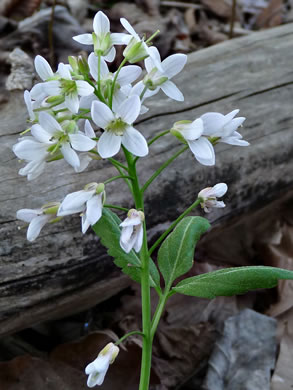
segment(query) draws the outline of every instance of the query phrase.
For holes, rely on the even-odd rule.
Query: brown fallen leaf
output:
[[[231,15],[231,4],[226,0],[216,0],[218,1],[212,0],[200,0],[200,2],[212,12],[220,18],[229,19]]]
[[[271,0],[268,5],[258,16],[255,22],[255,26],[253,26],[257,29],[274,27],[279,25],[282,23],[283,17],[283,0]]]

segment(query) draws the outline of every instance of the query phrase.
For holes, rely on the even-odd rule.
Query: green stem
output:
[[[185,146],[177,152],[169,159],[157,170],[155,172],[146,182],[143,186],[141,190],[144,193],[148,187],[159,175],[168,165],[172,162],[181,154],[186,150],[188,149],[188,146]]]
[[[131,332],[130,332],[126,334],[117,341],[116,340],[115,345],[119,345],[121,343],[127,338],[130,336],[137,334],[143,336],[144,336],[142,332],[138,331],[133,331]]]
[[[149,252],[149,256],[151,256],[151,255],[156,248],[165,238],[176,226],[180,221],[196,207],[199,205],[202,199],[198,198],[195,202],[182,213],[169,227],[159,238],[153,245],[150,249]]]
[[[159,322],[165,306],[167,300],[169,296],[168,293],[169,293],[169,289],[168,291],[166,290],[162,296],[160,296],[158,304],[152,320],[151,327],[151,338],[153,339]]]
[[[108,158],[108,159],[112,164],[113,165],[118,166],[128,172],[128,168],[124,165],[115,159],[113,158]]]
[[[141,267],[141,289],[142,311],[142,324],[144,337],[143,339],[143,343],[140,380],[139,390],[148,390],[150,377],[152,353],[151,321],[151,305],[150,296],[149,265],[149,260],[146,230],[146,224],[144,220],[143,225],[143,243],[140,251]],[[123,148],[128,165],[129,173],[133,178],[132,185],[135,204],[136,209],[144,211],[144,207],[143,194],[140,188],[137,176],[136,167],[132,154]]]
[[[148,88],[148,87],[146,84],[143,90],[140,95],[140,100],[142,100],[144,95]]]
[[[112,85],[111,92],[109,100],[109,106],[111,110],[112,108],[113,96],[114,94],[115,84],[120,71],[127,61],[125,57],[119,66],[115,74]]]
[[[121,211],[128,212],[128,209],[123,207],[118,206],[110,204],[104,204],[103,207],[114,209],[120,210]]]
[[[118,175],[106,180],[104,183],[105,184],[107,184],[118,179],[126,179],[133,180],[133,178],[129,176],[123,175]]]
[[[159,139],[161,137],[169,133],[170,131],[171,130],[166,130],[160,133],[148,142],[148,146],[149,146]]]

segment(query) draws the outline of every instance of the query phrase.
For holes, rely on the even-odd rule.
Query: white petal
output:
[[[143,241],[143,229],[144,228],[140,227],[136,235],[136,239],[134,245],[134,250],[138,253],[141,249]]]
[[[230,122],[239,112],[240,110],[238,109],[236,109],[227,114],[225,116],[226,123]]]
[[[184,97],[180,90],[177,87],[173,82],[168,80],[161,85],[161,88],[168,97],[177,101],[184,101]]]
[[[138,40],[140,40],[139,36],[138,35],[130,24],[125,18],[121,18],[120,21],[123,26],[132,36]]]
[[[151,58],[156,68],[162,73],[164,72],[164,70],[162,66],[160,58],[158,57],[156,52],[151,49],[154,47],[148,47],[146,43],[143,42],[143,47],[144,45],[145,49]]]
[[[81,34],[73,37],[74,40],[82,44],[89,45],[93,45],[93,41],[92,34],[86,33],[85,34]]]
[[[225,143],[230,145],[239,146],[246,146],[250,145],[249,142],[248,142],[244,140],[238,138],[240,137],[225,137],[219,140],[219,142]]]
[[[122,143],[126,148],[126,149],[132,153],[136,156],[142,157],[147,155],[148,153],[148,146],[146,141],[142,134],[138,131],[132,127],[131,126],[127,128],[122,137]]]
[[[101,136],[98,142],[98,152],[102,158],[107,158],[111,157],[115,155],[119,152],[121,145],[121,136],[118,136],[113,133],[109,131],[105,131]]]
[[[29,241],[33,241],[37,238],[40,233],[41,230],[46,223],[50,220],[51,216],[47,215],[42,215],[35,217],[30,223],[27,232],[27,240]]]
[[[164,70],[164,73],[169,79],[173,77],[181,71],[185,65],[187,60],[187,56],[184,54],[175,54],[168,57],[162,62],[162,66]]]
[[[124,33],[111,33],[111,40],[113,45],[123,45],[123,44],[127,45],[132,37],[128,34]]]
[[[140,75],[142,71],[142,70],[139,66],[135,65],[133,65],[123,66],[117,78],[117,82],[118,82],[120,86],[127,85],[125,84],[130,84],[137,79]]]
[[[96,136],[94,131],[89,120],[87,120],[86,119],[84,128],[85,132],[85,135],[90,138],[95,138]]]
[[[89,56],[88,61],[90,72],[93,78],[97,81],[98,79],[98,57],[93,53],[92,52]],[[108,67],[106,63],[103,59],[101,59],[100,68],[100,74],[101,80],[109,74],[109,70]]]
[[[133,226],[140,225],[141,224],[141,220],[139,216],[135,217],[132,216],[131,218],[128,217],[118,226],[122,227]]]
[[[76,83],[78,94],[78,95],[82,96],[86,96],[90,95],[94,92],[94,88],[87,82],[82,80],[77,80]]]
[[[82,232],[84,235],[90,226],[90,224],[88,220],[87,219],[85,214],[82,214],[81,222],[82,224]],[[90,386],[89,385],[87,386],[92,387],[94,386]],[[90,379],[89,377],[88,379]]]
[[[93,95],[86,96],[82,96],[80,100],[80,108],[89,109],[91,109],[92,102],[94,101],[98,101],[98,99],[95,94],[91,94]]]
[[[202,137],[197,140],[193,141],[187,141],[190,148],[195,157],[201,164],[210,166],[215,164],[215,157],[214,150],[212,145],[206,138]]]
[[[47,153],[46,151],[48,146],[45,144],[41,143],[28,139],[23,139],[25,140],[19,142],[13,146],[13,151],[16,155],[18,158],[30,161],[35,160],[39,160],[43,159],[46,155]]]
[[[88,200],[93,196],[94,191],[88,191],[83,190],[75,192],[74,192],[67,195],[66,196],[62,202],[58,210],[57,215],[58,216],[63,216],[82,212],[85,208],[85,205]]]
[[[61,94],[61,90],[60,83],[58,80],[51,80],[53,81],[48,81],[44,83],[43,84],[43,88],[46,93],[51,96],[56,96]]]
[[[78,156],[76,152],[72,149],[68,143],[66,143],[62,145],[61,149],[61,153],[63,154],[65,161],[69,164],[74,168],[79,168],[80,164],[80,161]]]
[[[129,226],[127,226],[122,229],[120,237],[120,245],[123,250],[127,253],[129,253],[133,247],[135,240],[135,235],[131,234],[133,233],[133,227]]]
[[[44,170],[46,164],[44,159],[40,159],[42,160],[34,160],[29,162],[24,168],[20,169],[18,173],[23,176],[27,176],[28,181],[33,180],[39,176]]]
[[[158,49],[154,46],[148,48],[148,51],[151,56],[147,58],[146,58],[145,62],[145,66],[148,73],[156,66],[153,61],[154,57],[156,61],[157,62],[161,63],[161,58]]]
[[[93,196],[87,203],[86,217],[88,222],[93,226],[101,217],[102,215],[102,195],[100,194]]]
[[[214,196],[217,197],[221,197],[227,192],[228,188],[227,184],[225,183],[219,183],[217,184],[212,188]]]
[[[30,93],[31,98],[37,101],[41,101],[45,99],[48,95],[45,91],[44,88],[44,84],[46,83],[37,83],[39,84],[35,84],[31,90]]]
[[[74,168],[75,172],[81,172],[85,170],[88,166],[92,159],[87,153],[81,153],[79,156],[80,162],[80,166],[78,168]]]
[[[183,125],[183,129],[179,131],[181,132],[183,137],[187,140],[195,140],[199,138],[202,135],[203,131],[203,121],[199,118],[190,123],[190,124]]]
[[[97,125],[102,128],[106,128],[109,123],[113,120],[115,119],[114,115],[108,106],[102,102],[94,101],[92,104],[91,110],[91,114],[92,118],[96,125]]]
[[[108,54],[102,57],[104,61],[111,62],[113,61],[116,55],[116,50],[113,46],[108,53]]]
[[[59,74],[63,79],[72,80],[71,74],[69,69],[68,68],[64,63],[59,63],[58,68],[58,72]]]
[[[31,133],[37,141],[41,142],[42,143],[50,143],[50,138],[51,140],[52,135],[43,129],[39,124],[36,124],[31,127]]]
[[[110,30],[110,23],[108,17],[101,11],[99,11],[95,16],[94,18],[93,25],[94,32],[99,36],[99,35],[103,35],[109,32]]]
[[[16,218],[25,222],[29,223],[37,216],[42,214],[42,209],[20,209],[22,210],[18,210],[16,214]]]
[[[56,131],[63,131],[62,128],[55,118],[46,112],[40,112],[39,117],[39,122],[42,128],[46,130],[49,134],[54,135],[55,132],[56,134]]]
[[[35,68],[38,74],[43,81],[47,80],[49,78],[54,76],[53,72],[50,65],[49,64],[42,56],[38,55],[37,55],[34,62],[35,66]]]
[[[65,102],[66,106],[71,112],[75,114],[78,112],[79,108],[79,100],[78,95],[76,92],[75,94],[67,95],[65,97]]]
[[[29,115],[30,119],[33,120],[35,119],[35,115],[33,111],[32,103],[30,93],[28,90],[25,90],[24,95],[24,99]]]
[[[203,120],[204,128],[204,135],[209,136],[219,135],[220,137],[220,133],[222,129],[226,122],[225,117],[225,116],[219,113],[213,112],[203,114],[200,118]]]
[[[140,100],[138,96],[137,95],[133,95],[123,102],[117,109],[117,113],[123,120],[125,122],[128,124],[132,124],[135,121],[139,114],[141,106]]]
[[[228,124],[227,123],[224,127],[222,133],[222,137],[228,137],[232,135],[238,128],[238,127],[242,125],[246,118],[242,117],[232,119]]]
[[[225,203],[222,201],[218,201],[212,206],[215,208],[221,208],[225,207]]]
[[[81,134],[69,134],[70,142],[72,146],[75,150],[83,152],[84,151],[88,151],[96,147],[96,142],[85,135]]]

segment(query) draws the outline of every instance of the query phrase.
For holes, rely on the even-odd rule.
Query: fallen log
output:
[[[200,189],[224,181],[229,185],[229,193],[225,200],[227,207],[211,214],[209,218],[218,224],[224,219],[235,217],[266,204],[292,188],[293,154],[292,130],[293,124],[292,104],[293,98],[292,48],[293,24],[283,26],[226,42],[191,54],[185,69],[175,80],[185,96],[185,101],[179,104],[161,95],[147,103],[150,110],[139,122],[137,127],[149,140],[159,131],[170,128],[175,121],[185,119],[192,120],[209,111],[227,113],[236,108],[247,118],[241,133],[251,143],[251,147],[239,148],[224,144],[216,146],[216,167],[204,167],[196,162],[189,151],[179,157],[155,182],[147,192],[146,207],[147,225],[155,229],[158,224],[174,220],[195,198]],[[80,189],[88,182],[105,180],[115,173],[106,163],[94,162],[84,173],[72,174],[72,170],[61,161],[52,164],[41,177],[31,182],[18,175],[19,164],[10,148],[16,142],[19,132],[25,129],[27,115],[22,92],[13,91],[7,94],[0,109],[1,131],[0,175],[2,179],[0,195],[1,204],[0,291],[0,334],[7,334],[43,321],[60,317],[84,310],[113,295],[128,285],[128,279],[117,270],[94,234],[90,232],[84,236],[80,232],[80,218],[76,216],[44,228],[39,238],[32,243],[26,242],[24,230],[18,230],[15,212],[22,208],[36,208],[49,201],[60,200],[68,193]],[[148,161],[142,159],[137,163],[142,182],[146,181],[155,169],[181,147],[175,138],[168,134],[152,148]],[[107,185],[107,200],[128,207],[132,206],[127,195],[127,188],[124,183],[117,183]]]

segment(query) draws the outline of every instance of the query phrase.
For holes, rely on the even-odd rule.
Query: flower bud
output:
[[[148,49],[147,48],[146,44],[142,41],[138,41],[133,37],[130,41],[126,47],[123,52],[123,55],[128,62],[131,63],[135,63],[140,61],[148,57],[149,55],[146,49]]]

